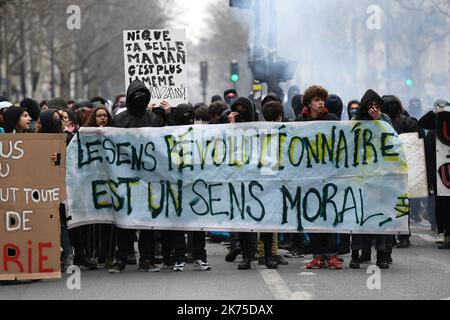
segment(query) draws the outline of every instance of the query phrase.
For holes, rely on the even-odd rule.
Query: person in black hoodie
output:
[[[315,258],[305,266],[309,269],[320,269],[324,268],[335,269],[342,269],[342,264],[338,259],[335,250],[336,250],[337,234],[331,233],[314,233],[309,235],[312,251]],[[336,115],[329,113],[325,106],[325,102],[328,97],[328,92],[323,87],[314,85],[308,88],[304,93],[302,101],[304,107],[300,116],[295,121],[340,121]]]
[[[164,125],[163,119],[170,113],[170,106],[168,102],[163,101],[158,108],[155,108],[151,111],[147,109],[151,100],[151,96],[150,92],[143,82],[139,80],[135,80],[129,86],[127,92],[126,106],[127,110],[117,115],[113,119],[113,126],[123,128],[160,127]],[[155,259],[154,230],[140,230],[139,237],[139,251],[140,255],[139,270],[145,272],[156,272],[161,270],[154,265]],[[136,231],[127,229],[117,228],[117,239],[118,253],[117,260],[114,265],[109,271],[111,273],[119,273],[125,270],[129,253],[132,248]]]
[[[355,269],[360,269],[360,263],[363,263],[371,261],[371,247],[373,238],[375,238],[375,245],[377,253],[376,264],[380,269],[389,269],[388,258],[389,258],[386,254],[386,236],[381,234],[373,235],[375,236],[364,234],[356,234],[352,236],[352,255],[350,263],[350,268]],[[392,125],[391,121],[388,115],[382,113],[381,109],[384,103],[383,99],[373,90],[368,89],[361,100],[361,105],[356,116],[353,120],[379,120],[387,122]],[[359,256],[359,250],[363,250],[361,256]]]
[[[341,120],[343,108],[343,103],[340,97],[334,94],[330,94],[327,99],[325,103],[325,108],[331,113],[337,116],[339,120]]]
[[[228,116],[229,123],[238,123],[251,122],[256,121],[255,116],[255,108],[253,102],[249,99],[245,97],[240,97],[232,104],[231,108],[231,112]],[[240,232],[239,235],[240,246],[242,250],[243,261],[238,266],[238,270],[246,270],[251,268],[251,261],[254,260],[256,251],[256,238],[257,234],[250,232]]]

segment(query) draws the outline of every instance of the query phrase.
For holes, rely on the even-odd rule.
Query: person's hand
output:
[[[67,122],[66,127],[65,125],[64,131],[66,131],[72,133],[75,131],[75,127],[73,122],[72,121],[68,121],[70,122]]]
[[[51,158],[50,158],[52,162],[56,162],[57,160],[57,153],[53,153],[51,156]]]
[[[237,112],[231,112],[228,116],[229,123],[236,123],[236,117],[240,114]]]
[[[171,108],[170,104],[166,101],[162,101],[160,104],[160,108],[161,107],[167,115],[168,114],[171,112]]]
[[[379,108],[373,108],[373,107],[368,110],[369,115],[375,120],[380,120],[381,118],[381,112]]]

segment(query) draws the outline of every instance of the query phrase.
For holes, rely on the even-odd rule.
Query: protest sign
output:
[[[424,140],[419,138],[418,132],[415,133],[410,133],[400,134],[399,136],[403,144],[405,150],[405,154],[408,166],[408,194],[410,198],[428,198],[428,189],[427,172],[425,160],[425,155]]]
[[[409,208],[408,193],[408,168],[400,139],[391,126],[381,121],[345,121],[339,122],[285,123],[250,123],[131,129],[109,128],[83,128],[69,145],[67,159],[67,190],[72,226],[101,222],[113,223],[122,228],[188,230],[281,232],[323,232],[385,234],[407,234]]]
[[[124,45],[125,77],[125,81],[126,89],[135,80],[141,80],[151,92],[151,103],[159,104],[161,101],[166,100],[174,107],[181,103],[187,103],[188,99],[186,57],[186,40],[185,31],[180,29],[172,29],[168,30],[127,30],[123,31]]]
[[[14,280],[56,278],[60,278],[60,227],[59,204],[65,200],[65,134],[2,134],[0,138],[0,254],[0,280]],[[50,159],[53,153],[59,154],[56,163]]]
[[[450,154],[450,107],[443,108],[437,108],[436,119],[436,140],[437,182],[437,196],[450,196],[450,160],[449,162]]]

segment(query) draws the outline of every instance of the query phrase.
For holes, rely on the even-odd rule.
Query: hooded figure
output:
[[[330,94],[327,99],[325,103],[325,107],[327,108],[329,112],[335,115],[341,120],[343,108],[343,103],[340,97],[334,94]]]
[[[16,128],[17,125],[19,120],[23,113],[24,113],[28,111],[24,108],[20,107],[9,107],[4,113],[4,129],[6,133],[13,133]]]
[[[194,109],[192,105],[190,104],[179,104],[177,107],[172,109],[172,112],[174,116],[175,124],[178,125],[190,125],[194,124]]]
[[[150,127],[158,127],[163,126],[163,124],[159,117],[153,112],[148,111],[147,108],[150,102],[151,96],[150,91],[141,80],[135,80],[130,85],[127,91],[126,108],[127,110],[119,114],[117,114],[113,121],[115,127],[129,128]]]
[[[356,120],[374,120],[370,114],[369,115],[369,110],[370,108],[369,103],[373,102],[377,102],[380,107],[380,111],[383,106],[384,102],[382,98],[374,91],[372,89],[368,89],[364,95],[361,100],[361,105],[356,117]],[[387,122],[392,125],[391,121],[388,115],[381,113],[381,117],[380,120]]]
[[[349,101],[347,105],[347,109],[348,119],[351,120],[356,117],[357,114],[361,104],[359,100],[354,99],[354,100]],[[352,108],[353,105],[357,104],[357,108]]]
[[[400,134],[414,132],[418,132],[420,137],[424,137],[425,136],[424,132],[420,128],[417,119],[404,115],[403,111],[403,107],[401,101],[396,97],[392,95],[387,95],[382,97],[384,101],[383,107],[381,109],[383,113],[387,114],[390,118],[393,126],[399,135]]]
[[[58,110],[54,109],[47,109],[49,110],[42,111],[39,117],[40,123],[40,128],[39,133],[61,133],[62,131],[62,122],[59,116]],[[58,113],[58,118],[56,120],[54,117],[54,113]]]
[[[255,108],[253,102],[249,99],[245,97],[240,97],[232,104],[231,109],[232,112],[237,112],[240,114],[235,118],[235,122],[251,122],[256,121],[255,118],[256,120]]]

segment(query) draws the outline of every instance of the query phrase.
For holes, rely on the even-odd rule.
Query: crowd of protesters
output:
[[[221,95],[212,96],[210,103],[184,104],[172,107],[166,101],[156,105],[151,103],[150,92],[142,82],[136,81],[130,85],[126,94],[118,94],[113,103],[101,97],[68,101],[58,98],[40,102],[27,98],[14,105],[4,97],[0,97],[0,133],[66,133],[68,144],[80,127],[109,127],[132,128],[200,124],[218,124],[261,121],[279,122],[298,121],[340,121],[345,114],[343,101],[338,95],[330,94],[322,86],[310,86],[302,95],[298,86],[291,86],[286,99],[281,89],[266,95],[262,101],[239,95],[234,89],[227,90]],[[186,263],[193,263],[196,268],[203,271],[212,270],[207,259],[205,232],[134,230],[123,229],[110,225],[87,225],[68,230],[64,204],[60,205],[61,226],[61,263],[62,271],[72,263],[90,269],[106,268],[112,273],[123,272],[128,264],[138,264],[139,271],[156,272],[162,268],[183,271]],[[370,262],[372,258],[371,247],[375,244],[377,266],[386,270],[393,263],[392,248],[406,248],[410,246],[409,236],[375,235],[353,235],[325,233],[301,233],[289,234],[241,232],[229,235],[229,251],[224,260],[232,263],[241,253],[243,258],[238,270],[250,269],[253,261],[272,269],[289,263],[285,258],[300,257],[306,254],[313,254],[313,258],[305,267],[309,269],[343,269],[342,255],[351,253],[350,268],[360,268],[361,264]],[[436,186],[436,122],[434,109],[420,117],[422,111],[419,99],[412,99],[408,109],[404,108],[399,98],[391,94],[381,96],[373,90],[368,90],[361,99],[352,99],[346,106],[348,120],[380,120],[388,123],[399,133],[417,132],[425,140],[426,156],[430,198],[410,201],[410,218],[420,222],[423,204],[427,203],[427,214],[422,215],[431,223],[431,229],[437,233],[436,243],[439,249],[450,249],[450,201],[448,197],[437,197]],[[139,262],[136,258],[134,243],[138,242]],[[283,256],[278,252],[281,246],[289,251]]]

